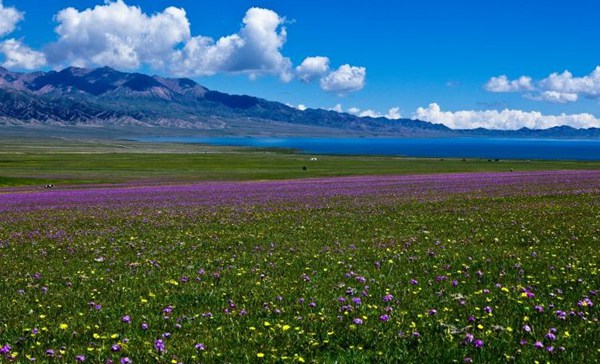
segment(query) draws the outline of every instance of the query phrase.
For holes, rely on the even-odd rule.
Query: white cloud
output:
[[[545,115],[540,112],[504,109],[500,111],[496,110],[483,110],[477,111],[473,110],[450,112],[452,111],[442,111],[440,107],[437,103],[432,103],[426,108],[419,107],[412,118],[430,122],[443,124],[451,128],[458,129],[472,129],[481,127],[491,129],[515,130],[525,127],[532,129],[545,129],[557,126],[565,125],[577,128],[581,128],[600,127],[600,119],[589,113],[577,114]]]
[[[578,100],[578,94],[574,93],[563,93],[555,91],[545,91],[535,95],[530,94],[526,94],[525,97],[533,100],[542,101],[548,101],[554,103],[561,103],[574,102]]]
[[[293,77],[291,60],[281,54],[281,50],[286,41],[287,31],[283,26],[285,19],[273,11],[260,8],[251,8],[247,12],[243,22],[243,26],[239,33],[223,37],[216,41],[208,37],[198,36],[189,39],[181,50],[175,52],[170,69],[174,73],[179,75],[194,76],[212,75],[218,73],[240,73],[247,74],[252,78],[267,74],[276,74],[284,81],[288,83]]]
[[[328,110],[333,111],[340,113],[344,112],[343,111],[342,105],[340,104],[336,104],[336,105]]]
[[[18,23],[24,18],[24,14],[20,11],[13,7],[5,7],[2,1],[0,0],[0,36],[4,36],[14,31]]]
[[[327,74],[330,68],[329,64],[330,62],[329,57],[317,56],[315,57],[308,57],[304,59],[300,66],[296,67],[297,76],[301,81],[306,82],[310,82]]]
[[[42,66],[46,64],[46,59],[43,53],[35,51],[23,44],[23,40],[11,39],[0,42],[0,51],[4,56],[3,67],[11,68],[34,69]],[[24,19],[24,13],[13,7],[5,7],[0,0],[0,36],[4,36],[14,31],[18,23]]]
[[[522,76],[516,80],[509,80],[506,75],[502,75],[498,77],[492,77],[487,83],[484,87],[486,91],[499,93],[504,92],[511,92],[528,91],[533,90],[532,80],[530,77]]]
[[[348,64],[344,64],[336,70],[329,73],[320,80],[320,85],[323,90],[341,95],[343,95],[360,90],[364,87],[366,76],[366,67],[361,67],[351,66]]]
[[[246,13],[239,33],[221,37],[216,41],[209,37],[191,35],[190,24],[184,9],[172,7],[151,15],[144,13],[140,7],[127,5],[123,0],[118,0],[81,11],[71,8],[64,9],[56,15],[58,40],[47,48],[48,58],[53,65],[101,66],[106,65],[122,69],[136,69],[145,66],[167,71],[178,76],[205,76],[220,73],[246,74],[252,78],[267,74],[274,74],[287,82],[293,77],[290,59],[282,55],[280,51],[286,41],[287,33],[284,25],[285,19],[269,9],[251,8]]]
[[[107,66],[127,70],[135,70],[146,67],[173,75],[189,77],[223,74],[243,74],[253,79],[266,75],[278,76],[283,82],[288,82],[295,77],[304,82],[319,80],[322,90],[342,95],[362,89],[365,83],[366,69],[345,64],[332,72],[329,58],[323,56],[307,57],[295,70],[290,59],[281,53],[287,40],[286,19],[272,10],[255,7],[248,9],[238,32],[215,39],[191,33],[190,22],[184,9],[172,6],[153,14],[145,13],[140,6],[130,6],[123,0],[105,0],[103,4],[81,10],[69,6],[55,14],[57,40],[47,45],[42,53],[29,48],[19,40],[8,40],[1,44],[0,52],[5,54],[4,65],[31,69],[39,67],[47,62],[55,67],[75,66],[86,67]],[[0,1],[0,36],[10,33],[23,18],[23,13],[12,7],[4,7]]]
[[[158,68],[163,67],[172,55],[175,46],[190,38],[190,25],[184,9],[169,6],[162,12],[151,15],[144,14],[139,7],[129,6],[121,0],[117,0],[80,11],[71,7],[62,10],[54,17],[58,24],[55,31],[59,37],[57,41],[49,46],[47,50],[48,59],[53,65],[100,66],[105,65],[125,69],[136,69],[143,65],[148,65]]]
[[[591,73],[582,77],[574,77],[571,72],[565,70],[562,74],[554,73],[539,82],[539,86],[541,90],[551,91],[563,94],[571,94],[582,95],[591,98],[600,98],[600,66],[598,66]]]
[[[301,111],[303,111],[307,110],[307,108],[304,104],[300,104],[296,106],[297,109]]]
[[[534,81],[529,77],[523,76],[517,80],[509,80],[506,76],[492,77],[484,87],[487,91],[494,92],[521,92],[526,97],[534,100],[545,101],[556,103],[576,102],[581,96],[593,99],[600,99],[600,66],[598,66],[590,74],[580,77],[575,77],[571,72],[567,71],[560,73],[553,73],[546,78],[538,81]]]
[[[375,110],[370,109],[362,110],[356,107],[352,107],[347,110],[348,113],[361,117],[366,117],[379,118],[383,117],[392,120],[396,120],[401,118],[400,109],[399,107],[394,107],[388,110],[387,114],[384,114]],[[337,104],[334,108],[329,109],[340,113],[344,111],[341,104]]]
[[[5,59],[1,66],[11,68],[36,69],[46,64],[46,59],[43,53],[35,51],[23,44],[20,40],[10,39],[0,42],[0,53],[4,53]]]
[[[398,107],[393,107],[395,108],[391,108],[386,115],[386,119],[387,118],[391,120],[396,120],[401,118],[400,108]]]

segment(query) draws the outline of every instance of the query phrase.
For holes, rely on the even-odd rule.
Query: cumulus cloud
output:
[[[171,7],[151,15],[144,13],[140,7],[127,5],[123,0],[117,0],[80,11],[74,8],[67,8],[56,14],[58,40],[47,47],[48,60],[55,65],[99,66],[106,65],[122,69],[137,69],[145,65],[180,76],[208,76],[220,73],[246,74],[253,78],[268,74],[273,74],[288,82],[293,76],[291,60],[281,54],[281,50],[287,40],[287,32],[284,26],[285,19],[270,9],[252,8],[247,11],[239,32],[216,39],[200,35],[192,36],[186,12],[183,8]]]
[[[300,66],[296,67],[296,74],[297,78],[304,82],[309,83],[318,79],[321,88],[325,91],[337,94],[343,97],[349,93],[361,90],[364,87],[366,78],[366,68],[353,66],[346,64],[341,66],[335,70],[330,70],[330,62],[329,58],[321,56],[314,57],[306,57]]]
[[[511,92],[528,91],[533,90],[532,80],[530,77],[522,76],[516,80],[509,80],[506,75],[502,75],[498,77],[492,77],[487,83],[484,87],[486,91],[499,93],[502,92]]]
[[[43,53],[33,50],[22,43],[22,41],[14,39],[8,39],[0,43],[0,53],[4,53],[5,59],[1,66],[9,68],[15,67],[18,68],[30,69],[29,70],[38,68],[46,64],[46,59]]]
[[[314,57],[309,57],[305,58],[303,62],[296,69],[297,77],[302,81],[307,83],[319,78],[320,78],[328,73],[330,68],[330,61],[328,57],[318,56]]]
[[[400,108],[398,107],[392,107],[388,112],[386,116],[388,119],[395,120],[399,119],[402,117],[400,112]]]
[[[388,110],[388,112],[384,114],[378,111],[371,109],[362,110],[356,107],[352,107],[347,110],[347,114],[348,113],[361,117],[381,118],[382,117],[392,120],[396,120],[401,118],[400,109],[399,107],[394,107]],[[332,108],[328,109],[341,113],[344,112],[341,104],[337,104]]]
[[[339,95],[345,95],[349,93],[361,90],[365,86],[366,78],[366,67],[360,67],[352,66],[348,64],[344,64],[336,70],[329,73],[320,80],[320,86],[325,91],[335,93]]]
[[[61,10],[54,18],[58,25],[55,29],[59,39],[47,48],[48,60],[55,65],[97,66],[104,65],[126,69],[135,69],[144,64],[159,68],[164,65],[165,60],[170,58],[176,45],[190,39],[190,25],[184,9],[169,6],[162,12],[151,15],[144,14],[139,7],[127,5],[120,0],[80,11],[72,7]]]
[[[593,99],[600,99],[600,66],[598,66],[590,74],[580,77],[575,77],[571,72],[567,71],[560,73],[553,73],[547,77],[538,81],[534,81],[529,77],[523,76],[516,80],[509,80],[506,76],[492,77],[484,87],[487,91],[494,92],[522,92],[523,96],[534,100],[545,101],[556,103],[565,103],[578,101],[581,96]]]
[[[0,52],[5,54],[4,66],[34,69],[48,63],[54,67],[76,66],[85,67],[108,66],[125,70],[135,70],[146,67],[173,75],[186,77],[207,76],[218,74],[244,74],[253,79],[265,75],[273,75],[288,83],[295,77],[304,82],[318,81],[323,90],[341,95],[362,89],[365,83],[366,68],[345,65],[331,71],[329,58],[324,56],[308,57],[295,69],[289,57],[284,56],[282,51],[287,39],[286,19],[272,10],[254,7],[247,11],[237,32],[215,39],[201,35],[193,35],[186,11],[182,8],[171,6],[153,14],[145,13],[140,6],[130,6],[123,0],[106,0],[103,4],[81,10],[69,6],[55,14],[57,40],[45,46],[42,53],[28,47],[20,40],[11,39],[0,43]],[[0,37],[12,32],[23,18],[24,14],[13,7],[4,7],[0,0]]]
[[[286,41],[287,32],[284,26],[285,19],[273,11],[260,8],[251,8],[247,12],[243,22],[243,26],[239,33],[223,37],[215,41],[211,38],[200,36],[193,37],[186,42],[183,49],[176,51],[170,68],[173,73],[180,75],[195,76],[212,75],[218,73],[244,73],[254,78],[264,74],[276,74],[284,81],[290,81],[293,76],[291,60],[281,54],[281,50]]]
[[[582,95],[586,97],[596,99],[600,98],[600,66],[598,66],[591,73],[582,77],[574,77],[572,73],[568,71],[564,71],[562,74],[554,73],[539,82],[540,89],[555,92],[562,94],[567,94]]]
[[[13,7],[5,7],[2,1],[0,0],[0,36],[4,36],[11,33],[15,30],[17,24],[24,18],[24,14],[20,11]]]
[[[342,105],[340,104],[336,104],[336,105],[328,110],[333,111],[340,113],[344,112],[343,111]]]
[[[442,124],[454,129],[472,129],[482,127],[482,128],[503,130],[516,130],[525,127],[532,129],[545,129],[557,126],[565,125],[577,128],[581,128],[600,127],[600,119],[589,113],[575,114],[545,115],[540,112],[504,109],[500,111],[496,110],[483,110],[477,111],[473,110],[459,111],[454,112],[448,111],[442,111],[440,106],[436,103],[432,103],[427,108],[419,107],[412,117],[415,119]]]
[[[545,91],[538,94],[526,94],[525,97],[533,100],[542,101],[548,101],[554,103],[563,103],[574,102],[578,100],[579,96],[575,93],[566,93],[554,91]]]
[[[12,68],[34,69],[42,66],[46,64],[46,59],[43,53],[35,51],[24,44],[22,40],[11,39],[0,42],[0,51],[4,56],[3,67]],[[11,33],[15,30],[18,23],[24,19],[24,13],[13,7],[5,7],[0,0],[0,36],[5,36]]]

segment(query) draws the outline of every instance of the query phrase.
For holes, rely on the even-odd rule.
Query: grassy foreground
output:
[[[594,362],[600,358],[598,247],[600,208],[600,172],[564,172],[444,175],[423,177],[374,177],[278,182],[207,183],[194,186],[158,186],[0,194],[0,293],[0,361],[64,363],[330,362],[349,363],[386,362],[442,363],[461,362]]]

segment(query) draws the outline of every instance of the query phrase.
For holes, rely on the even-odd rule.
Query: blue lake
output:
[[[307,154],[327,154],[374,155],[449,158],[536,159],[559,160],[600,160],[600,140],[544,139],[470,138],[437,138],[423,139],[401,138],[332,138],[276,137],[150,137],[136,139],[140,141],[151,142],[170,142],[203,144],[225,146],[240,146],[264,148],[291,148]]]

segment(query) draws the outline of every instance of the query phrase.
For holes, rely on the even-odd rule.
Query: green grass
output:
[[[564,169],[600,169],[600,162],[538,161],[516,161],[502,160],[498,162],[481,159],[443,159],[379,157],[363,156],[317,156],[318,161],[310,161],[310,156],[281,151],[189,145],[136,143],[127,141],[61,140],[17,140],[9,139],[0,144],[0,176],[7,180],[1,186],[34,184],[38,178],[43,183],[65,184],[143,182],[189,182],[203,180],[252,180],[383,174],[412,174],[458,172],[555,170]]]
[[[0,264],[3,276],[0,286],[0,346],[10,344],[21,363],[29,356],[44,362],[74,362],[75,355],[86,354],[88,362],[97,363],[129,357],[138,363],[201,362],[312,362],[365,363],[374,362],[449,363],[471,358],[477,363],[506,362],[594,362],[600,358],[597,340],[600,334],[598,300],[588,292],[600,288],[598,245],[600,209],[599,195],[583,195],[489,198],[453,198],[436,202],[390,202],[377,197],[335,199],[319,206],[291,205],[208,208],[199,206],[135,206],[109,203],[105,206],[6,213],[0,218]],[[165,340],[167,352],[160,355],[152,345],[167,332],[172,335]],[[586,317],[557,318],[555,310],[584,312]],[[483,349],[465,342],[466,333],[484,341]],[[554,354],[532,347],[535,340],[554,347]],[[577,307],[587,295],[596,303],[593,307]],[[544,337],[551,328],[557,329],[555,342]],[[391,303],[382,301],[386,293],[395,296]],[[45,351],[55,349],[55,358],[48,359]],[[204,343],[206,351],[195,350],[194,344]],[[351,304],[352,297],[361,297],[361,305]],[[388,306],[389,322],[380,321]],[[344,315],[342,306],[350,304],[352,311]],[[536,294],[531,298],[522,296],[526,289]],[[524,332],[523,325],[530,325],[532,333]],[[128,314],[133,322],[120,322]],[[141,328],[142,322],[149,323],[148,331]],[[113,345],[120,345],[120,351],[111,351]],[[97,311],[90,302],[103,306]]]
[[[10,348],[0,359],[1,363],[14,356],[16,362],[71,363],[82,354],[90,364],[130,357],[135,363],[260,362],[368,363],[377,362],[442,363],[463,362],[467,357],[476,362],[558,363],[599,362],[600,276],[598,270],[600,198],[597,192],[565,188],[567,182],[556,179],[556,187],[537,188],[534,180],[520,189],[507,189],[505,197],[468,193],[460,195],[416,194],[414,200],[401,193],[328,198],[311,203],[302,199],[274,204],[207,206],[186,204],[186,198],[167,205],[141,195],[137,203],[127,203],[100,190],[100,203],[61,206],[62,191],[44,191],[44,196],[58,198],[39,208],[0,212],[0,348]],[[600,163],[536,161],[506,161],[318,156],[318,162],[294,153],[182,145],[155,145],[126,142],[45,140],[29,143],[7,139],[0,146],[0,187],[52,183],[181,183],[203,180],[285,179],[324,176],[526,170],[598,169]],[[167,353],[159,353],[154,347],[157,338],[165,341]],[[467,340],[469,335],[484,342],[480,349]],[[554,352],[533,347],[537,340]],[[561,320],[556,311],[575,312]],[[545,337],[556,328],[556,340]],[[387,293],[394,296],[392,302],[383,302]],[[588,296],[595,305],[580,304]],[[203,343],[206,350],[196,350],[195,343]],[[131,323],[122,322],[124,316],[131,317]]]

